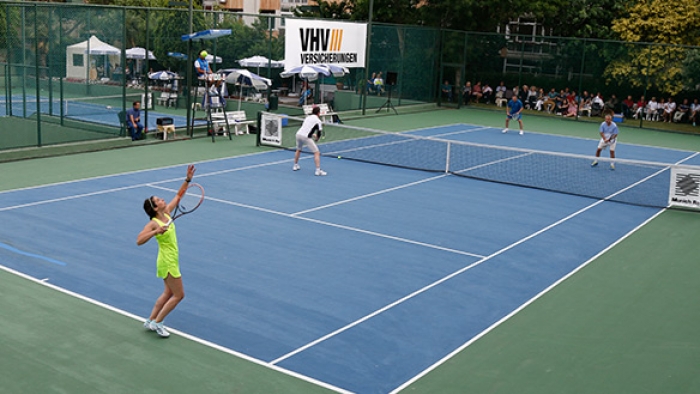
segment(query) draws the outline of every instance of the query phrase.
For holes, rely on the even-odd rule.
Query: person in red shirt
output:
[[[639,100],[634,104],[633,111],[634,113],[632,117],[636,119],[642,116],[643,116],[643,112],[647,104],[647,103],[644,96],[641,96]]]
[[[623,116],[626,118],[628,118],[632,117],[633,112],[634,102],[631,95],[628,95],[626,99],[623,100],[621,107]]]

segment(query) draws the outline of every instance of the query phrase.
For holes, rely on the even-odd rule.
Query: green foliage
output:
[[[625,12],[626,2],[618,0],[555,0],[551,2],[543,3],[545,11],[542,15],[546,27],[552,28],[552,34],[556,36],[565,37],[596,38],[601,39],[612,39],[615,35],[610,27],[615,19]],[[553,10],[548,6],[556,5]]]
[[[189,34],[189,12],[186,10],[178,9],[169,11],[161,11],[157,13],[154,30],[158,34],[154,34],[153,51],[160,64],[169,69],[178,70],[182,68],[181,60],[166,56],[168,52],[178,52],[187,54],[188,50],[188,43],[181,40],[182,35]],[[196,12],[193,15],[193,31],[198,31],[206,29],[206,24],[202,13]],[[197,43],[192,45],[193,54],[204,48],[199,48]]]
[[[668,2],[664,0],[650,0],[649,2],[639,1],[630,8],[628,16],[615,20],[612,28],[624,41],[658,43],[654,44],[631,46],[626,54],[615,59],[608,65],[605,75],[612,80],[629,80],[633,86],[645,86],[674,96],[687,87],[688,77],[691,72],[685,68],[694,63],[688,60],[689,51],[681,45],[700,45],[700,6],[695,0],[679,0],[675,2]]]

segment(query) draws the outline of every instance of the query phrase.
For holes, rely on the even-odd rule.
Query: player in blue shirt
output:
[[[524,107],[522,102],[518,99],[517,95],[513,95],[512,99],[507,103],[506,110],[507,115],[506,120],[505,128],[503,129],[503,133],[507,133],[510,120],[514,119],[518,121],[520,128],[519,134],[522,135],[524,134],[523,127],[523,123],[521,118],[521,114]]]
[[[615,159],[615,153],[617,138],[619,131],[617,125],[612,120],[612,115],[608,114],[605,117],[605,121],[601,123],[599,130],[601,138],[595,156],[599,158],[601,151],[608,146],[610,150],[610,158]],[[611,161],[610,166],[611,171],[615,169],[614,161]],[[597,166],[598,161],[594,160],[591,165],[593,167]]]

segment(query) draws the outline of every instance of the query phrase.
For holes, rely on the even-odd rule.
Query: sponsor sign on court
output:
[[[282,142],[282,118],[278,116],[274,115],[267,114],[263,114],[261,120],[261,129],[262,127],[260,138],[263,143],[266,144],[278,146],[281,146]]]
[[[700,209],[700,171],[681,167],[673,167],[671,170],[671,180],[669,202],[669,206],[674,206]]]
[[[285,68],[291,68],[304,65],[323,64],[333,64],[346,67],[364,67],[367,29],[367,24],[363,23],[337,22],[297,19],[286,19],[285,34]]]

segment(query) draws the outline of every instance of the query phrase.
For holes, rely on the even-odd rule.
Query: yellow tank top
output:
[[[159,246],[157,261],[158,276],[163,277],[167,276],[167,273],[173,269],[179,271],[179,252],[175,225],[174,221],[171,221],[168,230],[162,234],[156,234],[155,236]],[[166,224],[156,218],[152,218],[159,226],[163,226]],[[166,214],[166,217],[170,220],[170,216]]]

